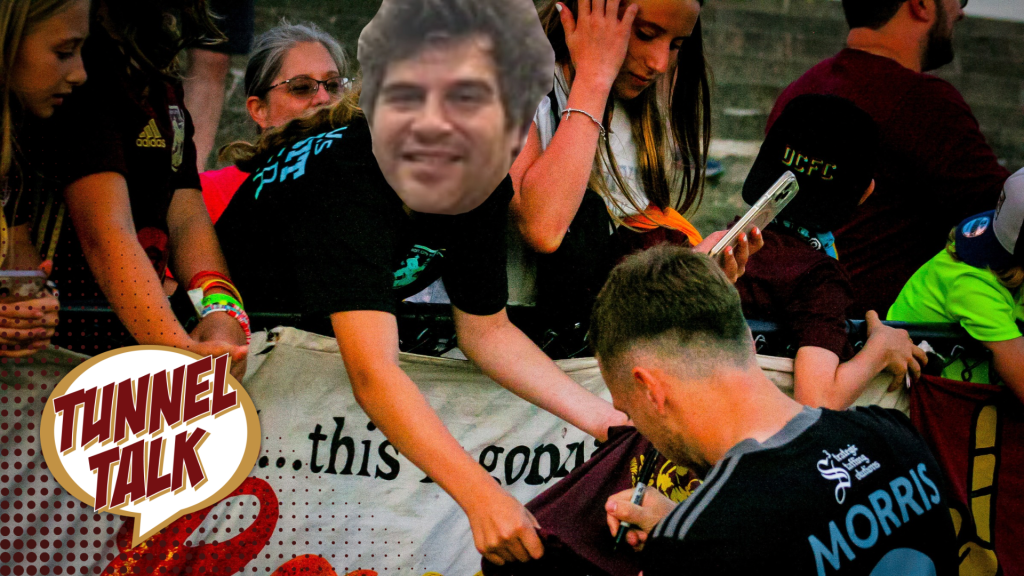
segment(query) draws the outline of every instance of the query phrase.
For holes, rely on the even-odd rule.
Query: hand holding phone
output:
[[[0,300],[4,301],[15,302],[45,297],[46,273],[41,270],[7,270],[0,272]]]
[[[717,259],[727,247],[735,247],[741,234],[748,234],[755,228],[762,229],[773,220],[798,193],[799,187],[795,175],[788,170],[770,188],[726,234],[709,252],[709,256],[713,259]]]
[[[0,358],[28,356],[48,346],[59,320],[59,303],[56,297],[46,290],[47,273],[42,270],[0,271]]]

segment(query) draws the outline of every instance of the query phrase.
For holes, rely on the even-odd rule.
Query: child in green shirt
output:
[[[1020,398],[1024,400],[1024,338],[1017,320],[1024,319],[1021,286],[1024,282],[1024,237],[1021,233],[1024,222],[1024,168],[1007,179],[996,210],[972,216],[953,229],[945,249],[929,261],[911,277],[888,312],[887,320],[921,323],[957,323],[991,352],[991,358],[963,355],[944,369],[942,377],[965,381],[1008,385]]]

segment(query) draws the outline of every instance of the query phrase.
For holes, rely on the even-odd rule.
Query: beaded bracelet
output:
[[[591,119],[599,128],[601,137],[605,139],[607,135],[606,130],[602,123],[599,121],[592,115],[584,110],[575,108],[566,108],[561,113],[567,119],[573,111],[584,115]]]
[[[219,312],[223,312],[234,318],[238,321],[246,336],[246,342],[251,344],[251,323],[249,318],[245,312],[234,305],[228,304],[212,304],[204,307],[201,314],[203,318],[213,313]]]

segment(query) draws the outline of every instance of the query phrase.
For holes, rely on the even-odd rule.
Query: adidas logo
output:
[[[141,133],[136,141],[137,147],[162,148],[166,148],[166,142],[159,130],[154,119],[150,119],[149,122]]]

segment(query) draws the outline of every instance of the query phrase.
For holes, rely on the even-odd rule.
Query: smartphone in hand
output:
[[[759,199],[747,212],[709,252],[709,256],[714,259],[721,255],[727,247],[735,247],[741,234],[749,234],[755,227],[762,229],[773,220],[798,193],[799,187],[795,175],[790,171],[786,171]]]
[[[15,302],[39,298],[45,295],[46,274],[40,270],[6,270],[0,272],[0,301]]]

